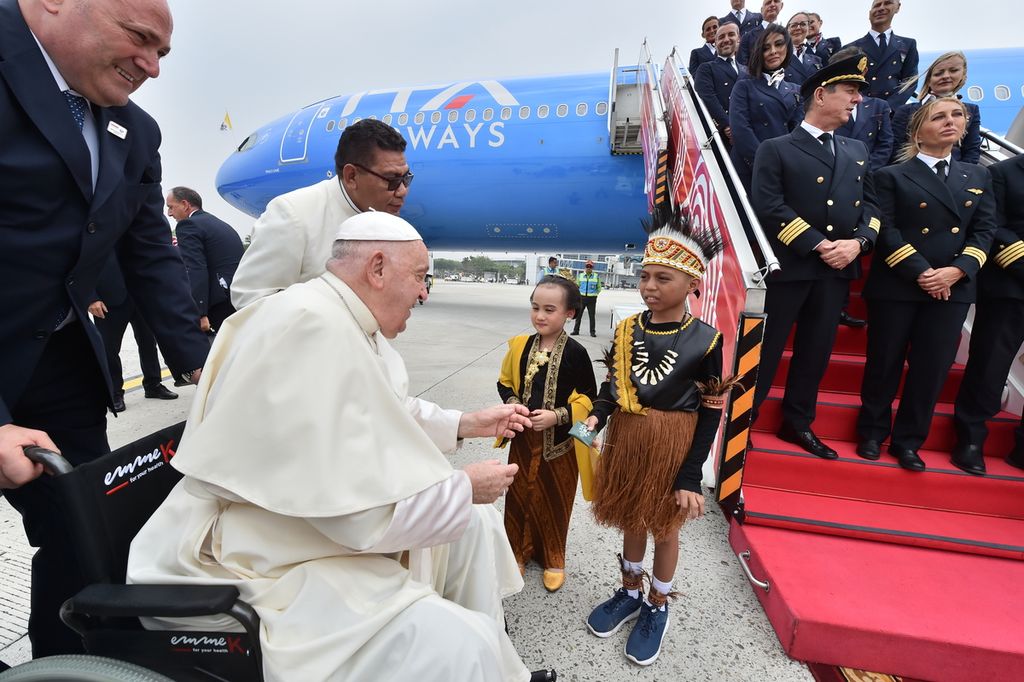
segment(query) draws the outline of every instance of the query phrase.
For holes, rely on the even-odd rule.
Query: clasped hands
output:
[[[826,239],[819,244],[815,250],[819,253],[819,257],[830,267],[837,270],[843,270],[861,254],[861,243],[855,239],[830,240]]]
[[[916,281],[920,288],[935,299],[945,301],[950,299],[952,286],[965,276],[964,272],[956,267],[949,266],[935,269],[929,268],[919,275]]]

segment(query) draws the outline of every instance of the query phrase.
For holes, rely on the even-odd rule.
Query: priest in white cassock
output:
[[[523,583],[493,501],[509,487],[517,467],[488,460],[455,471],[441,452],[454,450],[460,437],[513,436],[531,423],[521,406],[503,405],[463,414],[410,398],[405,364],[387,341],[400,333],[418,299],[426,297],[427,251],[418,233],[403,219],[381,212],[359,214],[343,222],[325,274],[245,307],[224,323],[211,350],[180,447],[172,462],[185,476],[133,541],[128,566],[129,583],[233,584],[260,615],[265,676],[269,680],[401,680],[463,682],[546,680],[547,670],[532,678],[505,632],[501,599],[521,590]],[[154,619],[145,624],[152,628],[239,629],[228,616],[197,619]]]

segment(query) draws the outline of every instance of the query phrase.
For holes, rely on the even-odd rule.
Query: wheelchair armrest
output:
[[[204,586],[132,584],[133,585],[93,584],[83,589],[68,601],[70,612],[97,617],[185,617],[204,616],[231,613],[239,597],[238,589],[234,586]]]

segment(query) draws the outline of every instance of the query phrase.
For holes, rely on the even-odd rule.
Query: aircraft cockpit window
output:
[[[453,123],[458,120],[458,110],[453,109],[449,111],[448,116],[448,122]]]
[[[476,113],[475,109],[468,109],[465,113],[465,122],[473,122],[476,117]]]
[[[494,112],[492,108],[485,108],[482,116],[484,121],[488,121],[492,120]]]
[[[259,134],[253,133],[248,136],[239,146],[237,149],[237,152],[242,152],[247,151],[253,148],[256,144],[259,138]]]
[[[982,88],[978,86],[970,86],[967,93],[969,99],[976,102],[978,101],[982,101],[984,96],[984,92]]]
[[[1002,85],[997,85],[994,90],[994,94],[997,100],[1002,101],[1006,101],[1010,99],[1011,95],[1009,87]]]
[[[424,112],[417,112],[414,117],[414,123],[417,125],[422,125],[424,121],[425,117]]]
[[[399,114],[397,121],[399,125],[406,125],[408,122],[408,114],[403,112],[403,113]]]
[[[605,115],[607,112],[607,102],[602,101],[595,104],[595,110],[598,115]]]
[[[503,120],[508,120],[512,117],[511,107],[502,107],[500,114],[500,118]]]
[[[434,111],[431,115],[431,119],[430,119],[432,124],[436,124],[440,122],[441,118],[441,111]]]
[[[537,114],[538,118],[543,119],[547,118],[549,114],[549,105],[539,105],[537,108]]]
[[[530,106],[521,106],[519,112],[519,118],[524,120],[530,117]]]
[[[335,129],[335,125],[336,125],[335,121],[332,119],[327,121],[326,128],[326,132],[330,133],[331,132]]]
[[[393,119],[392,114],[388,113],[383,116],[382,119],[383,122],[388,125],[391,125]]]
[[[579,103],[576,108],[576,114],[581,117],[586,115],[588,110],[588,105],[585,103]]]
[[[556,109],[556,115],[559,117],[565,117],[568,112],[568,106],[565,104],[559,104]]]

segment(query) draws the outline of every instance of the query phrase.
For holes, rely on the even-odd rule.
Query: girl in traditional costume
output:
[[[684,523],[703,514],[702,467],[717,431],[725,394],[732,382],[722,383],[722,335],[687,312],[686,298],[697,289],[709,261],[722,249],[721,240],[694,234],[683,220],[674,215],[666,225],[652,232],[645,248],[639,291],[648,309],[619,323],[606,362],[610,370],[585,426],[593,430],[609,424],[596,472],[593,511],[599,523],[621,529],[624,536],[621,556],[622,588],[592,611],[587,620],[588,629],[598,637],[609,637],[629,620],[638,619],[625,647],[626,658],[639,665],[649,665],[657,659],[668,622],[667,600],[674,596],[672,582],[678,559],[679,532]],[[642,596],[643,561],[649,535],[655,539],[653,577],[648,595]]]
[[[585,418],[590,412],[597,388],[592,363],[584,347],[564,332],[565,320],[572,318],[580,302],[579,290],[573,282],[562,277],[549,275],[542,278],[531,295],[531,320],[537,334],[517,336],[509,340],[497,388],[505,403],[521,403],[530,408],[533,430],[520,433],[510,444],[509,463],[517,463],[520,471],[506,494],[504,519],[506,532],[521,570],[533,558],[544,567],[543,584],[548,591],[556,591],[563,585],[567,534],[577,486],[579,456],[589,463],[589,448],[571,437],[568,432],[572,424]]]

